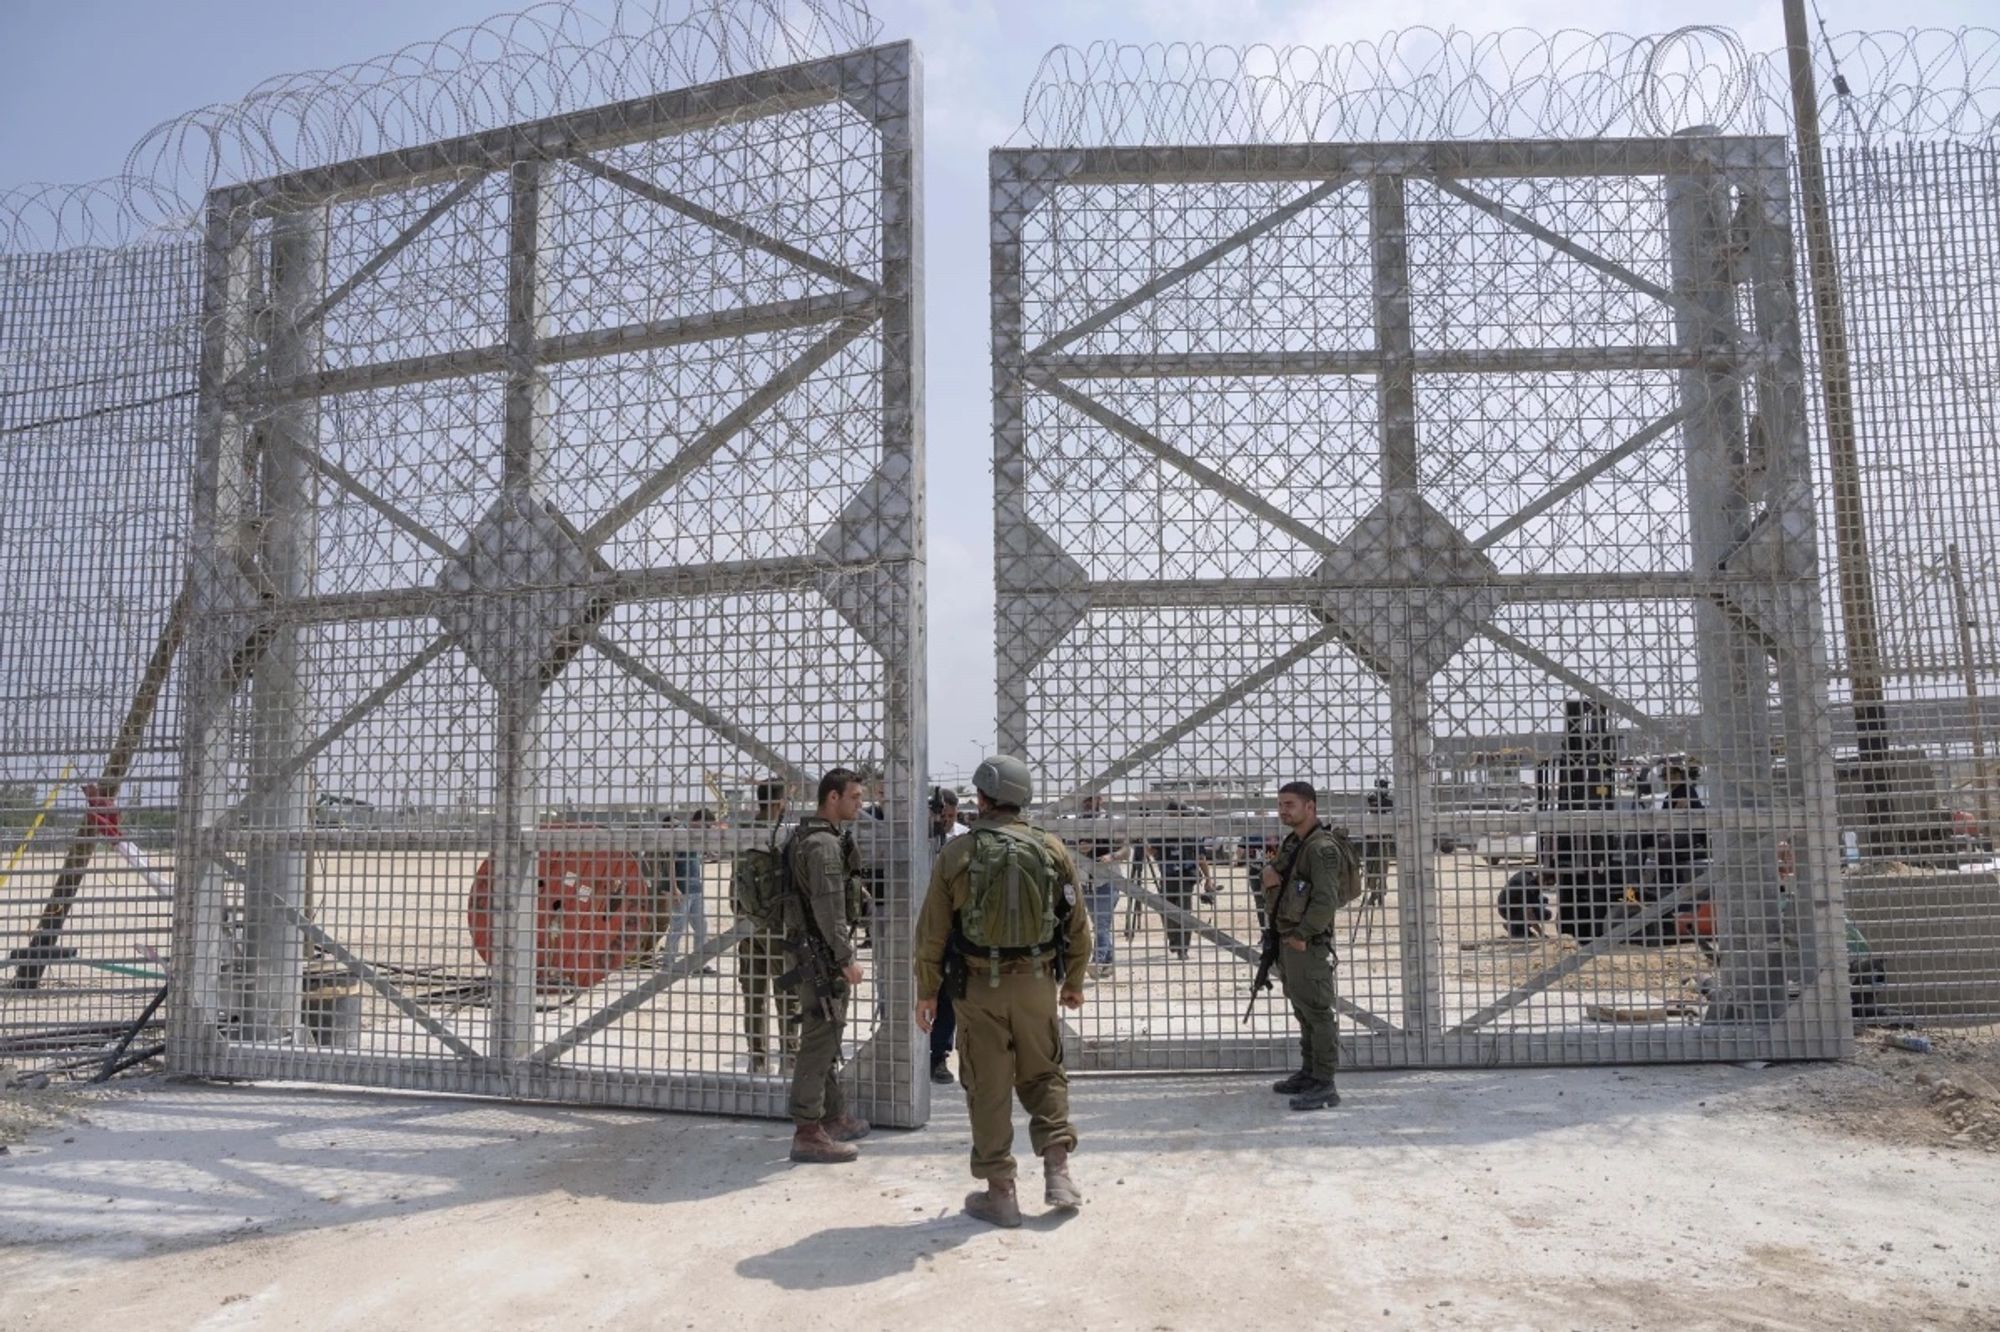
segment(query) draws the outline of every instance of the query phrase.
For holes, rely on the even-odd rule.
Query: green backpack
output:
[[[1044,951],[1053,951],[1058,929],[1058,904],[1065,906],[1062,878],[1053,855],[1040,834],[1022,825],[973,829],[968,867],[970,885],[967,900],[959,915],[958,928],[969,950],[986,954],[995,965],[990,984],[999,985],[997,962],[1008,957],[1039,957]]]
[[[737,853],[732,863],[731,905],[737,917],[751,921],[764,933],[781,934],[785,931],[785,904],[793,894],[789,861],[789,840],[781,848],[774,829],[771,843],[765,847],[753,847]]]
[[[1336,895],[1337,905],[1344,908],[1363,896],[1364,886],[1359,854],[1353,842],[1343,829],[1329,829],[1338,858],[1340,874],[1339,883]]]

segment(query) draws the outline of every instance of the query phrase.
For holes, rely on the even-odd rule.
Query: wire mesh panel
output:
[[[1094,1001],[1071,1023],[1082,1067],[1277,1066],[1291,1061],[1287,1015],[1243,1010],[1259,923],[1256,880],[1280,831],[1266,814],[1280,781],[1306,779],[1357,846],[1362,895],[1338,923],[1345,1058],[1373,1065],[1818,1056],[1847,1048],[1847,1014],[1811,485],[1782,140],[1693,138],[1615,141],[1014,150],[993,155],[999,739],[1041,769],[1050,821],[1084,853],[1100,937]]]
[[[1836,814],[1849,910],[1846,940],[1856,1019],[1869,1022],[1990,1021],[2000,1014],[2000,888],[1996,888],[1989,722],[1995,678],[1988,472],[1997,402],[1992,375],[1995,144],[2000,118],[1993,29],[1819,32],[1812,43],[1830,218],[1827,252],[1800,264],[1800,302],[1809,314],[1807,401],[1821,526],[1827,629]],[[1408,31],[1324,48],[1103,43],[1051,50],[1024,102],[1022,133],[1042,146],[1533,138],[1547,140],[1666,134],[1694,125],[1753,135],[1793,130],[1794,71],[1788,50],[1751,51],[1729,30],[1698,25],[1656,34]],[[1624,478],[1619,522],[1640,531],[1660,524],[1647,497],[1673,450],[1625,461],[1592,490],[1599,506]],[[1458,287],[1465,317],[1490,330],[1548,316],[1467,265]],[[1531,382],[1462,412],[1467,433],[1507,412],[1563,411],[1563,400]],[[1599,293],[1608,305],[1578,311],[1585,324],[1645,311],[1614,284]],[[1794,192],[1794,224],[1806,224],[1811,189]],[[1802,185],[1814,167],[1795,143],[1792,168]],[[1477,750],[1483,759],[1534,759],[1502,747]],[[1115,280],[1075,275],[1078,291]],[[1518,856],[1533,840],[1517,835],[1504,849]],[[1645,545],[1619,540],[1592,558]],[[1473,448],[1466,476],[1489,460]]]
[[[335,1080],[751,1113],[783,1113],[791,1015],[774,987],[790,961],[731,910],[731,857],[773,837],[763,783],[780,783],[797,814],[821,771],[842,764],[880,776],[885,810],[918,811],[923,749],[915,72],[909,47],[881,47],[214,192],[208,205],[178,893],[183,982],[174,1002],[174,1063],[190,1071]],[[926,870],[915,812],[873,825],[863,845],[880,893],[868,978],[851,1004],[849,1067],[859,1106],[886,1123],[920,1123],[927,1110],[908,1025],[910,884]]]
[[[2000,1020],[2000,883],[1993,845],[2000,818],[2000,740],[1992,731],[2000,676],[1992,627],[2000,611],[2000,491],[1995,476],[2000,390],[1992,342],[2000,321],[2000,153],[1992,143],[1874,141],[1859,133],[1827,155],[1826,175],[1852,396],[1835,419],[1853,435],[1860,468],[1857,509],[1870,578],[1853,612],[1864,632],[1857,638],[1837,619],[1830,637],[1839,799],[1859,1012],[1882,1023]],[[1869,699],[1881,700],[1870,726]]]
[[[152,1002],[166,980],[170,931],[174,786],[179,708],[169,669],[185,618],[180,603],[193,390],[192,331],[200,252],[192,244],[165,242],[122,250],[0,256],[0,471],[7,479],[7,516],[0,524],[0,561],[11,590],[0,610],[0,1064],[99,1063],[108,1052],[156,1051],[160,1017]]]

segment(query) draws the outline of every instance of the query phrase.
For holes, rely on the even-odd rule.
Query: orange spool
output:
[[[536,982],[542,988],[593,986],[645,948],[651,895],[639,861],[628,853],[604,850],[540,852],[537,861]],[[490,965],[494,952],[493,865],[490,856],[477,867],[468,905],[468,922],[475,951]]]

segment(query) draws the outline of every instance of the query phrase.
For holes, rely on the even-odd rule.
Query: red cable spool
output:
[[[540,851],[537,860],[536,979],[538,987],[590,987],[618,969],[647,945],[646,929],[651,913],[650,889],[638,859],[629,853],[607,850]],[[483,962],[492,963],[494,926],[492,903],[493,862],[490,857],[478,865],[468,902],[468,922],[474,948]]]

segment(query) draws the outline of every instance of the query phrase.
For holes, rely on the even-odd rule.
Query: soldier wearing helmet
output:
[[[1016,1095],[1030,1115],[1031,1146],[1043,1160],[1046,1205],[1068,1211],[1084,1201],[1067,1168],[1078,1137],[1070,1120],[1058,1006],[1081,1009],[1092,944],[1088,912],[1076,909],[1078,873],[1061,839],[1028,823],[1020,811],[1032,800],[1032,778],[1024,761],[1000,754],[981,762],[974,776],[979,815],[965,834],[940,849],[916,929],[917,1024],[928,1033],[936,1019],[941,988],[954,986],[960,1078],[967,1096],[972,1136],[971,1173],[988,1187],[967,1197],[965,1210],[976,1218],[1005,1228],[1021,1225],[1013,1144],[1012,1105]]]

